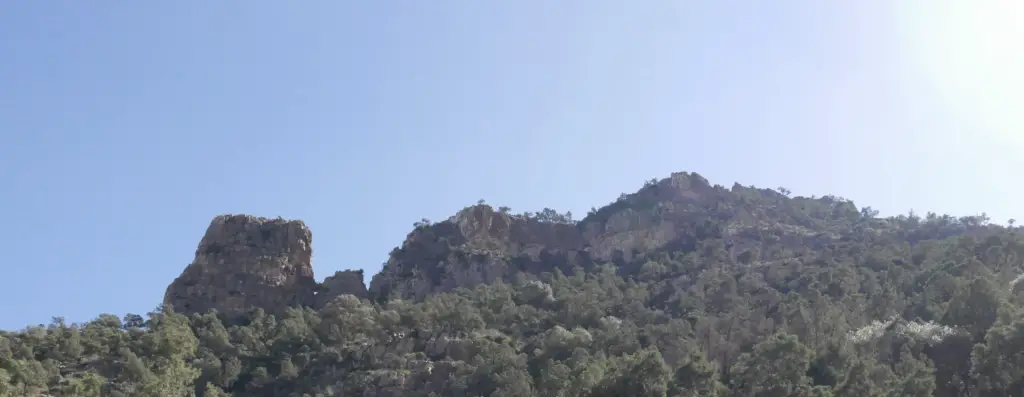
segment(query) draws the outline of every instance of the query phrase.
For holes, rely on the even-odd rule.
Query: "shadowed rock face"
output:
[[[817,228],[809,216],[780,213],[778,208],[798,206],[805,202],[810,207],[826,208],[837,217],[856,208],[849,204],[830,199],[790,198],[771,190],[736,185],[731,189],[711,184],[699,174],[680,172],[660,180],[652,180],[637,192],[626,195],[577,222],[540,216],[512,215],[483,204],[468,207],[447,220],[417,227],[391,255],[381,271],[372,278],[368,293],[375,300],[422,298],[430,294],[520,277],[534,277],[559,270],[567,275],[577,268],[586,270],[602,264],[613,264],[620,273],[627,275],[642,266],[644,252],[689,252],[695,250],[699,241],[720,240],[733,260],[755,262],[767,256],[760,248],[766,239],[774,239],[795,249],[807,246],[816,247],[831,243],[836,236],[809,232]],[[764,230],[780,231],[766,237]]]
[[[560,267],[566,272],[574,265],[586,267],[590,261],[582,250],[584,241],[578,228],[574,224],[545,222],[509,215],[484,204],[464,209],[448,220],[427,226],[422,226],[410,233],[402,246],[394,250],[381,272],[372,277],[369,294],[376,299],[398,298],[417,299],[434,292],[445,291],[503,280],[519,272],[538,273]]]
[[[214,218],[199,245],[194,260],[166,290],[164,304],[181,313],[206,313],[210,308],[229,315],[260,307],[269,313],[279,313],[289,306],[313,306],[316,285],[311,264],[311,232],[303,222],[264,218],[245,215],[222,215]]]
[[[656,250],[685,239],[686,230],[692,222],[691,208],[703,200],[712,200],[723,190],[712,186],[697,174],[677,173],[597,211],[578,223],[552,221],[504,213],[484,204],[468,207],[449,219],[435,224],[422,226],[410,233],[402,246],[394,250],[381,272],[374,276],[369,287],[370,295],[377,299],[401,298],[417,299],[433,293],[509,279],[518,274],[539,274],[557,269],[567,274],[577,267],[585,269],[603,262],[621,263],[631,261],[634,253]]]
[[[320,285],[315,298],[315,309],[323,308],[329,302],[336,297],[347,294],[363,299],[367,298],[368,293],[364,281],[364,274],[363,270],[345,270],[337,272],[333,275],[326,278]]]

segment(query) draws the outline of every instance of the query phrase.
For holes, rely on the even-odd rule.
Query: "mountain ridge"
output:
[[[391,299],[424,299],[428,294],[525,277],[530,279],[555,270],[568,274],[577,269],[589,270],[610,262],[624,275],[639,271],[644,257],[661,251],[688,252],[696,250],[700,241],[721,240],[731,262],[780,260],[779,252],[794,247],[820,249],[850,238],[852,233],[894,233],[899,231],[889,224],[901,218],[882,219],[869,206],[859,210],[851,200],[828,195],[820,197],[789,197],[788,189],[761,189],[736,183],[730,188],[712,184],[698,173],[676,172],[666,178],[649,180],[637,192],[621,195],[618,199],[578,220],[548,208],[535,213],[512,214],[507,207],[495,208],[482,202],[466,207],[440,222],[418,221],[400,246],[394,248],[380,271],[372,276],[369,283],[355,281],[363,271],[341,270],[322,283],[313,282],[311,233],[304,223],[244,215],[224,215],[216,217],[201,242],[195,260],[168,289],[163,303],[186,313],[201,313],[213,307],[223,312],[239,313],[258,307],[277,314],[292,306],[322,307],[330,297],[346,294],[381,302]],[[256,279],[280,277],[278,268],[283,265],[286,273],[298,271],[295,281],[286,277],[280,282],[301,284],[292,291],[276,293],[257,281],[253,291],[235,291],[234,284],[241,285],[253,266],[245,265],[266,259],[252,258],[226,259],[230,263],[215,275],[188,276],[197,268],[210,269],[209,261],[201,251],[211,244],[229,245],[263,238],[278,241],[300,238],[290,246],[298,247],[302,258],[281,261],[256,271]],[[961,217],[963,227],[948,233],[980,233],[987,229],[984,217]],[[197,303],[197,310],[190,309],[191,302],[226,302],[235,294],[257,297],[255,301],[236,305]],[[222,231],[224,222],[253,225],[253,229]],[[277,235],[273,229],[282,222],[295,228],[290,235]],[[189,298],[186,290],[206,286]],[[231,252],[246,251],[252,247],[240,245]],[[273,254],[289,256],[289,251]]]
[[[580,218],[550,209],[522,214],[484,204],[469,205],[441,222],[418,222],[367,286],[362,270],[341,270],[317,284],[312,274],[312,233],[303,222],[238,215],[216,216],[196,249],[196,258],[168,288],[163,306],[144,316],[102,314],[88,323],[68,324],[58,317],[50,325],[0,333],[0,396],[165,397],[505,396],[616,397],[627,395],[650,397],[885,397],[990,397],[1019,395],[1024,379],[1017,353],[1024,344],[1024,238],[1019,227],[990,224],[986,216],[904,215],[881,218],[872,209],[835,196],[791,197],[787,190],[713,185],[697,174],[675,172]]]

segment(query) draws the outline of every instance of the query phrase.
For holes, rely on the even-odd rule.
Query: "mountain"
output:
[[[242,215],[216,216],[199,244],[194,261],[167,288],[162,309],[146,315],[102,315],[85,324],[67,324],[58,318],[49,326],[0,333],[0,396],[534,396],[593,397],[632,396],[1024,396],[1024,370],[1017,353],[1024,344],[1024,303],[1016,286],[1024,273],[1024,239],[1018,227],[991,224],[984,215],[957,217],[933,214],[885,217],[838,196],[790,197],[788,190],[714,185],[696,173],[678,173],[653,181],[580,219],[551,209],[517,214],[479,202],[440,222],[419,221],[367,287],[361,271],[340,271],[317,284],[312,269],[312,233],[302,222]]]

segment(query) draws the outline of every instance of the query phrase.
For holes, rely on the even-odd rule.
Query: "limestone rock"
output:
[[[723,244],[729,259],[749,266],[772,258],[773,253],[762,249],[766,242],[777,245],[783,253],[787,247],[826,246],[839,237],[818,230],[814,219],[830,216],[847,218],[856,208],[849,202],[835,198],[791,198],[776,191],[736,185],[731,189],[711,184],[698,174],[682,172],[660,180],[651,180],[635,193],[625,194],[578,222],[549,208],[537,214],[513,215],[485,204],[469,206],[443,222],[417,224],[399,248],[395,248],[381,271],[372,278],[368,289],[363,282],[363,271],[340,271],[318,285],[314,280],[311,262],[311,233],[302,222],[266,219],[243,215],[226,215],[215,218],[197,250],[195,260],[167,290],[164,302],[182,313],[204,312],[213,307],[222,312],[237,312],[259,307],[270,313],[280,313],[289,306],[307,306],[319,309],[338,296],[346,295],[377,300],[422,298],[430,294],[501,281],[535,280],[557,270],[570,275],[575,269],[592,270],[597,265],[611,264],[626,275],[638,272],[648,254],[659,252],[690,252],[699,248],[698,242],[714,240]],[[802,208],[787,212],[779,208]]]
[[[337,272],[333,275],[326,278],[320,285],[316,293],[314,308],[318,309],[322,308],[329,302],[336,297],[347,294],[363,299],[368,297],[367,287],[364,282],[364,274],[363,270],[344,270]]]
[[[194,260],[166,290],[164,304],[181,313],[203,313],[212,308],[229,315],[260,307],[270,313],[278,313],[290,306],[311,306],[314,302],[315,281],[311,264],[311,232],[303,222],[264,218],[245,215],[222,215],[214,218],[199,245]]]
[[[403,244],[392,252],[382,271],[373,277],[369,287],[370,295],[377,299],[419,299],[429,294],[503,280],[510,281],[520,275],[530,278],[558,269],[567,274],[577,267],[586,270],[599,263],[613,263],[622,272],[636,271],[643,254],[657,251],[686,252],[697,249],[697,241],[720,239],[735,261],[741,254],[745,263],[761,260],[760,248],[765,228],[785,228],[786,233],[766,238],[778,238],[784,246],[792,239],[792,246],[830,243],[834,237],[807,235],[800,216],[782,220],[785,225],[779,226],[777,204],[790,199],[780,193],[765,189],[745,188],[729,190],[719,185],[713,185],[696,173],[679,172],[660,180],[652,180],[637,192],[623,195],[616,201],[591,213],[579,222],[548,216],[511,215],[484,204],[468,207],[445,221],[416,227]]]
[[[504,213],[486,205],[477,205],[466,208],[444,222],[419,227],[408,235],[402,246],[393,251],[383,270],[372,278],[369,289],[371,296],[382,300],[389,297],[420,298],[432,293],[489,283],[508,278],[520,272],[539,273],[559,268],[566,272],[574,266],[588,266],[591,262],[584,249],[584,241],[578,227],[572,223],[539,221],[538,219]]]

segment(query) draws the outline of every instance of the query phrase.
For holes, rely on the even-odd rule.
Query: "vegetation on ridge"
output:
[[[656,181],[591,214],[578,223],[602,222],[625,211],[663,216],[686,211],[679,227],[688,241],[593,267],[518,274],[515,279],[429,295],[421,300],[362,300],[350,295],[339,296],[318,311],[294,307],[278,318],[255,309],[244,319],[227,321],[215,312],[185,316],[163,308],[143,317],[102,315],[85,324],[54,323],[0,334],[0,396],[113,396],[168,397],[191,396],[524,396],[587,397],[649,396],[824,397],[1024,396],[1024,363],[1018,354],[1024,346],[1024,301],[1014,293],[1024,265],[1024,238],[1019,228],[991,225],[985,216],[956,217],[933,214],[878,218],[876,212],[836,197],[791,197],[787,190],[707,187],[696,201],[668,202],[657,189],[669,189],[668,181]],[[541,211],[546,221],[572,223],[554,211]]]

